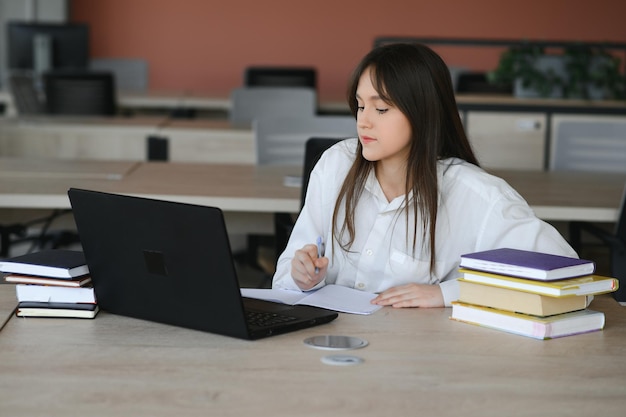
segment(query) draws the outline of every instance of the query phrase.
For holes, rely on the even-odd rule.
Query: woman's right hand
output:
[[[308,244],[301,249],[296,251],[291,262],[291,274],[297,286],[302,290],[309,290],[315,286],[324,279],[329,262],[328,258],[324,257],[318,257],[318,252],[316,244]]]

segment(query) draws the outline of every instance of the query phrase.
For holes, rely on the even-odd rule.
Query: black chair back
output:
[[[325,150],[326,150],[343,139],[337,138],[332,138],[315,137],[308,139],[305,145],[305,154],[304,159],[302,180],[301,197],[301,208],[304,204],[311,172]]]
[[[110,116],[116,114],[115,84],[113,74],[109,72],[49,72],[44,75],[46,98],[46,106],[48,114],[61,115],[99,115]]]
[[[35,86],[36,78],[29,74],[24,73],[20,74],[9,74],[9,88],[15,104],[18,114],[23,115],[27,115],[40,114],[44,113],[44,106]]]
[[[244,78],[244,85],[250,87],[254,86],[279,87],[309,87],[315,90],[317,88],[316,71],[314,68],[299,67],[249,67],[245,69]]]

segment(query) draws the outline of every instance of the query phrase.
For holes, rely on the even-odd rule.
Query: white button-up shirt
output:
[[[339,143],[324,153],[311,174],[304,206],[296,222],[287,246],[279,259],[273,281],[273,288],[299,289],[291,276],[291,261],[295,252],[307,244],[314,244],[320,235],[325,243],[325,255],[330,262],[325,279],[316,288],[332,283],[370,292],[378,293],[395,286],[411,283],[440,285],[446,306],[458,298],[458,266],[462,254],[502,247],[509,247],[577,257],[576,253],[553,227],[537,218],[524,199],[504,181],[463,160],[453,158],[441,161],[438,168],[439,200],[436,228],[436,259],[434,269],[431,273],[428,231],[424,236],[422,224],[419,219],[415,251],[413,247],[414,215],[411,207],[407,223],[403,195],[388,202],[373,172],[371,172],[356,208],[355,219],[355,239],[349,252],[342,250],[336,242],[332,242],[332,216],[339,190],[355,157],[357,139],[349,139]],[[343,210],[339,210],[338,226],[343,225]]]

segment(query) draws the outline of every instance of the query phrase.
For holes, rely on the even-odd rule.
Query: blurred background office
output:
[[[357,61],[371,48],[376,37],[393,36],[506,39],[521,39],[626,42],[623,20],[626,10],[626,3],[619,0],[578,1],[556,0],[531,0],[515,2],[492,0],[391,0],[386,2],[357,0],[298,2],[286,0],[233,0],[226,2],[207,0],[55,0],[0,0],[0,13],[3,29],[0,39],[0,80],[6,77],[6,20],[27,20],[87,23],[90,31],[90,55],[93,60],[127,59],[141,61],[146,68],[148,89],[163,91],[192,91],[202,94],[226,94],[241,85],[244,69],[251,65],[292,65],[316,67],[318,76],[318,92],[322,99],[342,97],[348,75]],[[501,51],[490,48],[449,48],[438,48],[449,65],[480,71],[494,69]]]
[[[267,141],[262,141],[264,129],[253,127],[257,109],[275,107],[284,114],[285,99],[270,107],[267,95],[260,102],[248,99],[240,107],[237,93],[250,86],[246,75],[249,68],[282,67],[313,69],[313,91],[304,92],[306,109],[296,111],[308,114],[307,124],[325,119],[323,113],[341,113],[352,129],[344,94],[350,72],[361,58],[383,37],[428,38],[454,40],[446,44],[428,43],[447,61],[457,87],[459,107],[467,133],[483,167],[490,169],[525,170],[574,170],[624,173],[626,152],[626,102],[613,100],[608,103],[579,99],[573,104],[564,100],[519,100],[497,96],[476,96],[477,87],[485,88],[484,74],[496,68],[508,42],[534,41],[561,45],[610,44],[621,61],[618,74],[624,94],[624,63],[626,56],[625,2],[618,0],[577,1],[569,0],[530,0],[514,2],[495,0],[340,0],[298,2],[291,0],[231,0],[227,2],[201,0],[0,0],[0,115],[9,115],[10,89],[19,107],[18,92],[32,84],[27,79],[15,78],[17,88],[9,89],[8,81],[14,70],[44,74],[41,63],[49,70],[83,69],[103,74],[42,76],[47,88],[35,92],[46,99],[30,107],[51,115],[86,114],[112,116],[139,115],[139,107],[155,118],[135,121],[143,128],[118,130],[125,118],[113,117],[101,122],[97,133],[90,123],[57,130],[63,119],[48,119],[48,129],[10,117],[0,118],[0,156],[9,157],[83,158],[219,163],[259,163],[259,150],[268,150]],[[54,24],[64,32],[71,31],[74,36],[33,36],[28,26]],[[305,138],[319,136],[319,126],[304,132],[289,131],[289,137],[299,138],[295,162],[302,161]],[[97,101],[85,98],[87,81],[99,81],[91,91],[105,101],[89,110],[85,104]],[[208,125],[196,115],[201,111],[223,124]],[[194,125],[176,124],[179,117],[197,118]],[[333,137],[345,137],[353,133],[332,127]],[[82,93],[67,99],[54,96],[60,92]],[[30,40],[13,49],[13,38]],[[47,53],[37,54],[32,51],[47,43]],[[164,114],[152,114],[152,108],[163,105]],[[102,133],[108,140],[96,140]]]

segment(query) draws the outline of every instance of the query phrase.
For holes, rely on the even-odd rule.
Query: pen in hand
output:
[[[319,235],[317,238],[316,244],[317,246],[317,254],[318,258],[320,258],[324,256],[324,246],[321,235],[320,237]],[[319,272],[319,268],[317,267],[315,267],[315,273],[318,274]]]

